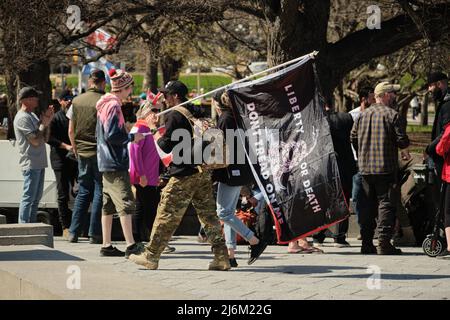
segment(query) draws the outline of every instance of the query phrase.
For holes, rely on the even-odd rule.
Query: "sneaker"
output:
[[[176,251],[176,248],[172,247],[168,245],[167,245],[163,252],[164,254],[168,254],[172,253]]]
[[[72,243],[77,243],[78,241],[78,236],[75,235],[69,232],[68,239],[69,242]]]
[[[441,252],[438,256],[435,257],[438,259],[450,259],[450,253],[446,248],[445,250]]]
[[[230,265],[233,269],[234,268],[238,267],[238,264],[235,258],[231,258],[229,259]]]
[[[152,258],[148,251],[145,251],[140,254],[136,255],[137,254],[131,254],[129,257],[129,261],[131,261],[150,270],[154,270],[158,269],[158,260]]]
[[[103,246],[100,251],[100,256],[107,257],[121,257],[125,256],[125,253],[116,248],[111,245],[110,246],[105,248]]]
[[[350,247],[351,246],[346,240],[342,239],[336,239],[334,242],[334,246],[338,248]]]
[[[266,248],[268,244],[267,242],[260,240],[260,242],[258,244],[250,246],[250,257],[247,262],[249,266],[250,265],[252,264],[256,261]]]
[[[89,237],[89,243],[92,244],[102,244],[103,242],[102,237],[98,236],[91,236],[93,237]]]
[[[363,245],[361,248],[361,254],[368,255],[373,254],[377,254],[377,248],[373,245]]]
[[[127,247],[125,253],[125,258],[128,259],[129,259],[130,255],[134,254],[137,255],[142,254],[140,253],[144,252],[145,248],[143,244],[139,242],[140,243],[135,243],[132,245]]]

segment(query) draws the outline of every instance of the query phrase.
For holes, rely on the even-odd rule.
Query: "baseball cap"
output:
[[[446,75],[442,72],[432,72],[428,77],[428,85],[429,85],[436,82],[443,80],[447,80],[448,79],[447,75]]]
[[[24,87],[19,91],[18,95],[18,99],[19,101],[27,98],[36,97],[38,98],[40,94],[42,94],[43,93],[39,91],[32,87]]]
[[[378,84],[377,85],[374,90],[375,97],[376,96],[378,96],[384,93],[391,92],[399,91],[401,87],[397,84],[392,84],[388,82],[382,82]]]
[[[167,93],[172,94],[177,94],[181,97],[186,97],[188,93],[188,89],[185,84],[180,81],[176,80],[172,81],[170,81],[165,85],[166,86],[158,91],[162,92],[163,94]]]

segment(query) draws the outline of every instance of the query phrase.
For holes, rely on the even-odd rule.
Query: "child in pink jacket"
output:
[[[137,241],[149,241],[151,231],[156,214],[160,198],[158,189],[160,170],[160,157],[157,151],[155,142],[150,130],[145,119],[150,113],[150,108],[144,107],[139,110],[137,117],[137,121],[129,133],[139,133],[148,134],[143,140],[129,145],[130,167],[130,180],[136,189],[136,212],[133,223],[133,232]]]

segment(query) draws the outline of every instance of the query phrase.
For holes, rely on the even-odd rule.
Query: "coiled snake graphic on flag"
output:
[[[275,188],[277,191],[286,190],[286,186],[288,175],[283,180],[283,175],[290,173],[295,168],[301,165],[302,162],[316,147],[319,135],[319,129],[314,127],[312,129],[312,137],[311,142],[309,145],[305,140],[282,142],[278,145],[269,145],[268,153],[271,160],[271,169],[273,176]]]

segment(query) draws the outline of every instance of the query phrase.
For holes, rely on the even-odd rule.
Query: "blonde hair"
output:
[[[150,105],[151,105],[151,102],[147,101],[140,107],[136,114],[137,119],[146,119],[148,115],[152,112]]]

